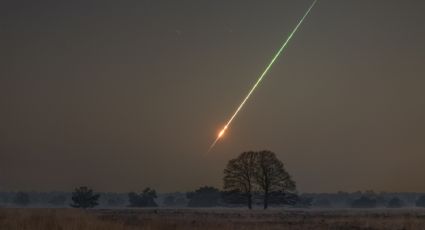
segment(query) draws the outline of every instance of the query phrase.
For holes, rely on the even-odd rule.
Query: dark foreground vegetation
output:
[[[155,189],[147,187],[140,192],[116,193],[98,193],[86,186],[75,188],[74,192],[52,192],[48,193],[28,192],[0,192],[0,207],[41,207],[46,208],[71,207],[84,209],[97,207],[95,208],[156,207],[190,207],[194,208],[207,207],[246,207],[250,209],[254,208],[283,207],[310,208],[310,207],[327,208],[392,208],[415,207],[425,207],[425,194],[415,193],[390,193],[369,191],[349,193],[344,192],[332,193],[309,193],[299,194],[296,189],[296,184],[284,167],[283,163],[273,152],[265,150],[256,152],[252,151],[243,152],[235,158],[230,160],[224,170],[223,183],[223,190],[210,186],[203,186],[195,190],[184,193],[179,192],[164,194],[157,193]]]
[[[160,194],[149,188],[145,189],[140,193],[96,193],[89,189],[85,190],[78,187],[74,193],[60,192],[0,192],[0,208],[66,208],[71,207],[94,208],[116,208],[139,207],[182,208],[198,208],[227,207],[242,208],[247,206],[240,204],[241,205],[229,203],[226,199],[229,198],[226,192],[210,186],[205,186],[187,193],[180,192]],[[284,203],[282,201],[287,201],[288,197],[271,197],[270,204],[272,208],[294,207],[295,208],[320,208],[329,209],[333,208],[342,209],[350,208],[357,209],[370,209],[387,208],[391,209],[410,208],[425,208],[425,194],[421,193],[392,193],[367,191],[350,193],[346,192],[328,193],[306,193],[293,196],[293,201]],[[261,209],[263,202],[261,194],[254,194],[253,199],[253,205],[254,209]]]
[[[297,193],[296,184],[274,153],[269,151],[245,152],[230,160],[224,170],[222,189],[211,186],[203,186],[192,191],[161,194],[148,187],[138,192],[118,193],[101,193],[85,186],[75,188],[73,192],[0,192],[0,230],[88,230],[179,229],[215,229],[226,230],[230,229],[259,230],[287,229],[299,230],[303,229],[374,230],[425,230],[425,194],[415,193],[390,193],[369,191],[349,193],[344,192],[332,193]]]
[[[264,230],[285,229],[292,230],[311,229],[320,230],[324,229],[353,230],[420,230],[425,229],[425,209],[386,209],[362,210],[358,209],[342,210],[281,210],[273,209],[266,211],[261,210],[251,211],[244,209],[103,209],[93,210],[71,209],[0,209],[0,229],[15,230],[92,230],[96,229],[109,230],[131,230],[135,229],[160,230],[183,229],[187,230],[201,229],[210,230],[214,229],[227,230],[243,229],[248,230]]]

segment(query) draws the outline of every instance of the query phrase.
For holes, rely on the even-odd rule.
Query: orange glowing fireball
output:
[[[224,135],[227,128],[227,126],[225,127],[219,132],[218,137],[219,138],[220,138]]]

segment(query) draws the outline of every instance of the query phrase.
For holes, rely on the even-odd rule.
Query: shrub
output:
[[[77,208],[84,208],[84,209],[88,208],[92,208],[98,205],[98,200],[100,196],[100,194],[94,194],[93,190],[85,186],[81,186],[81,187],[75,189],[75,190],[72,194],[72,199],[73,203],[71,205],[72,207]]]

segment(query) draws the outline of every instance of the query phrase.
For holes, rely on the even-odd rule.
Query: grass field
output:
[[[177,229],[205,229],[234,230],[232,229],[261,230],[288,229],[293,230],[310,229],[320,230],[325,229],[358,230],[363,229],[371,230],[375,229],[390,230],[425,230],[425,209],[399,209],[395,210],[385,209],[361,210],[271,210],[267,211],[257,210],[251,211],[239,209],[103,209],[93,210],[59,209],[0,209],[0,230],[7,230],[122,230],[145,229],[162,229],[166,230]]]

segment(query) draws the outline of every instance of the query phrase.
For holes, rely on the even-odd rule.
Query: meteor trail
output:
[[[228,121],[224,127],[219,133],[217,137],[213,143],[211,145],[207,153],[211,151],[218,141],[224,134],[229,127],[232,122],[245,104],[252,94],[257,87],[261,82],[271,67],[282,52],[285,48],[291,39],[311,10],[314,6],[318,0],[314,0],[304,15],[290,34],[283,44],[262,73],[256,82],[246,96]]]

